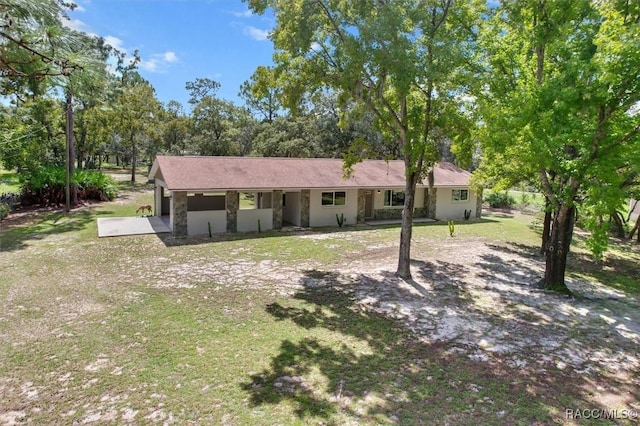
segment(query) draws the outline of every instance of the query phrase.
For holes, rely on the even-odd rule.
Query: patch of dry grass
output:
[[[604,265],[591,264],[585,257],[573,256],[571,265],[583,268],[575,284],[585,297],[575,301],[527,288],[527,281],[540,272],[540,260],[535,256],[537,237],[527,217],[487,217],[483,223],[457,223],[455,238],[449,237],[446,224],[416,226],[414,233],[415,283],[403,283],[393,277],[399,232],[398,227],[319,230],[180,239],[148,236],[97,239],[95,220],[99,215],[133,215],[137,206],[152,200],[149,191],[138,187],[114,202],[80,209],[68,217],[55,212],[42,212],[4,225],[1,233],[0,318],[0,423],[69,424],[73,423],[264,424],[529,424],[574,423],[565,417],[564,408],[637,408],[639,378],[627,374],[638,333],[637,299],[630,282],[639,259],[637,247],[618,248]],[[572,360],[565,350],[602,357],[601,362]],[[623,278],[610,284],[607,267]]]

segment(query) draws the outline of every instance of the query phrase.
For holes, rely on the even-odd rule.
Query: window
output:
[[[384,207],[404,206],[405,192],[403,191],[385,190],[384,195]]]
[[[282,206],[285,207],[286,207],[286,193],[283,193],[282,196]]]
[[[468,201],[469,194],[469,190],[465,189],[453,189],[452,192],[452,201],[455,202]]]
[[[342,191],[335,191],[333,192],[322,192],[322,196],[321,203],[322,206],[341,206],[346,205],[346,192]]]

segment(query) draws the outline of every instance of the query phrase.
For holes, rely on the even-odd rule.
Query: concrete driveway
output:
[[[104,237],[150,234],[167,233],[172,232],[162,217],[152,216],[150,217],[119,217],[97,218],[98,232],[98,237]]]

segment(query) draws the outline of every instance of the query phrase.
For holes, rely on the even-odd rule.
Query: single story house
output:
[[[169,216],[170,229],[176,236],[278,229],[287,224],[301,227],[338,226],[337,217],[344,217],[344,224],[351,225],[370,219],[386,219],[401,218],[404,199],[405,174],[403,161],[366,160],[354,166],[351,176],[345,179],[342,159],[310,158],[280,158],[201,156],[157,156],[148,176],[155,181],[154,215]],[[414,217],[428,217],[442,220],[461,219],[467,216],[480,217],[482,196],[469,187],[470,173],[450,163],[442,162],[434,167],[434,188],[430,194],[426,180],[417,185]]]

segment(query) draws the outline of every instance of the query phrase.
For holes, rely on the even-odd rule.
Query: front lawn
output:
[[[537,254],[538,234],[530,216],[499,214],[486,216],[482,222],[458,222],[451,238],[445,222],[414,227],[413,254],[414,281],[404,282],[394,277],[400,227],[351,227],[306,231],[281,231],[208,237],[136,236],[98,239],[95,220],[99,216],[135,215],[136,207],[150,202],[151,193],[140,186],[109,203],[80,208],[69,216],[53,211],[15,217],[0,225],[0,296],[3,306],[0,316],[0,423],[67,424],[385,424],[574,424],[566,409],[617,409],[619,424],[632,424],[622,416],[623,409],[639,408],[640,291],[636,274],[640,261],[638,245],[618,245],[600,264],[590,260],[579,241],[571,258],[570,287],[577,293],[574,299],[538,290],[533,285],[544,267]]]

